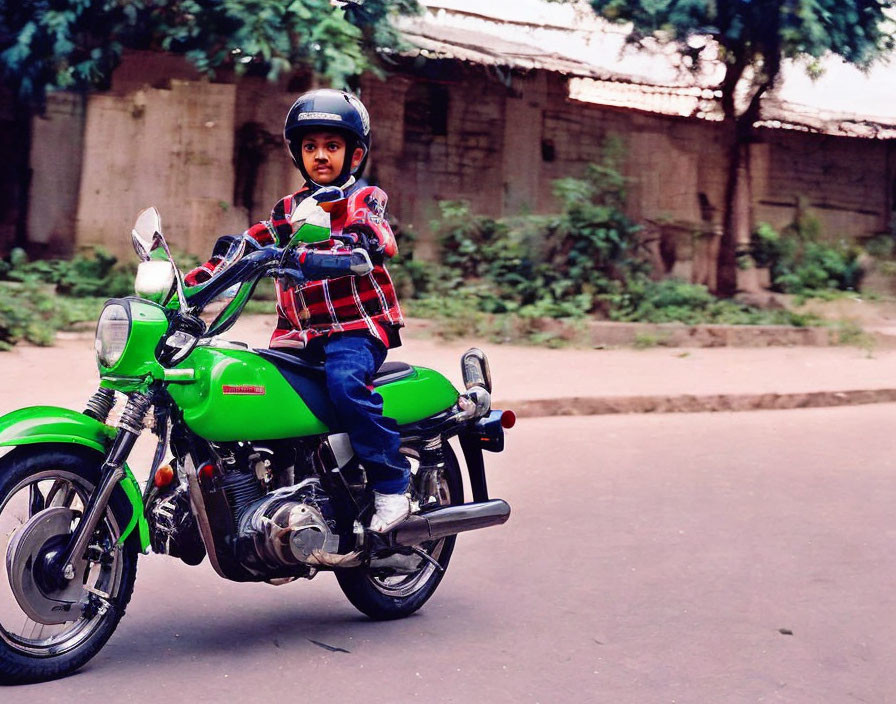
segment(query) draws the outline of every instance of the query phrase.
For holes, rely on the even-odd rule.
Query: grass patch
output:
[[[56,295],[52,288],[29,280],[29,282],[0,282],[0,349],[9,349],[18,342],[25,341],[36,345],[47,346],[53,343],[57,331],[88,321],[96,321],[106,299],[92,298],[70,298]]]
[[[856,322],[851,320],[840,320],[833,323],[835,331],[837,344],[848,346],[855,346],[865,351],[867,356],[871,356],[876,346],[876,341],[874,336],[864,331],[860,325]]]

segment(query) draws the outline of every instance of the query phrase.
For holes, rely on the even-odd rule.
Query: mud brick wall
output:
[[[481,72],[474,68],[447,72],[431,81],[409,74],[392,76],[384,80],[368,76],[362,85],[362,97],[370,111],[374,134],[368,178],[383,187],[390,195],[389,210],[400,221],[402,228],[411,228],[419,237],[418,249],[423,256],[435,256],[435,245],[430,233],[430,222],[439,216],[439,200],[467,200],[475,212],[497,217],[501,215],[504,170],[505,96],[492,82],[482,80]]]
[[[753,147],[753,195],[756,219],[780,227],[792,222],[799,202],[808,206],[821,223],[824,236],[832,239],[843,237],[861,237],[888,230],[893,209],[894,165],[896,146],[891,141],[858,139],[794,132],[761,130],[762,142]]]
[[[439,200],[467,200],[475,212],[492,216],[557,212],[552,183],[558,178],[583,176],[589,163],[601,161],[608,136],[624,143],[623,172],[628,179],[628,211],[634,219],[675,236],[680,260],[694,258],[697,236],[720,228],[727,172],[721,124],[569,101],[565,76],[539,71],[516,73],[447,61],[408,65],[385,79],[365,75],[359,86],[373,123],[373,149],[366,176],[390,194],[389,211],[418,236],[419,254],[434,257],[436,247],[429,223],[439,215]],[[65,247],[101,244],[120,254],[128,250],[127,233],[139,208],[159,205],[166,227],[179,247],[205,256],[218,235],[242,231],[249,224],[266,217],[276,200],[299,187],[301,181],[282,144],[282,120],[297,95],[313,84],[307,75],[272,83],[259,78],[204,80],[181,58],[138,52],[125,58],[111,91],[90,95],[84,112],[64,101],[34,128],[39,134],[31,158],[35,173],[30,203],[58,203],[51,229],[32,223],[30,237],[34,243]],[[805,198],[828,232],[859,237],[883,230],[891,218],[896,147],[890,142],[829,137],[782,130],[764,130],[752,148],[752,197],[756,218],[780,227],[793,219],[797,198]]]

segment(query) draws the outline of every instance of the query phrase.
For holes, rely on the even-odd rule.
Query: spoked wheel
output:
[[[389,620],[405,617],[419,609],[432,595],[439,584],[449,563],[455,545],[456,535],[419,544],[418,552],[404,551],[372,560],[369,566],[335,571],[341,588],[352,604],[363,613],[375,620]],[[463,503],[462,479],[457,459],[451,447],[444,442],[444,467],[428,476],[421,476],[419,464],[415,460],[417,454],[408,448],[401,449],[412,460],[412,496],[422,507],[443,506]]]
[[[69,674],[91,659],[111,636],[131,596],[136,573],[137,547],[133,540],[116,545],[122,529],[126,526],[132,509],[125,498],[117,491],[89,546],[86,560],[77,566],[74,580],[61,580],[56,570],[47,568],[55,554],[63,550],[82,515],[99,475],[99,456],[66,449],[36,446],[16,450],[0,464],[0,555],[2,559],[0,582],[0,684],[17,684],[48,680]]]

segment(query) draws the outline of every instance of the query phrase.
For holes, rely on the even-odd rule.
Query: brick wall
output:
[[[753,161],[753,181],[755,216],[757,221],[766,221],[779,228],[792,221],[798,201],[803,201],[821,222],[826,237],[862,237],[888,229],[891,213],[891,186],[893,179],[892,157],[895,145],[887,141],[857,139],[782,131],[762,130],[762,144],[756,145]]]
[[[557,210],[551,186],[556,178],[583,175],[588,163],[601,161],[606,137],[617,136],[625,146],[623,171],[629,180],[628,212],[635,219],[675,233],[681,259],[693,257],[694,233],[720,227],[727,173],[721,124],[669,117],[569,101],[565,77],[538,71],[512,75],[454,62],[427,62],[382,79],[367,75],[361,82],[362,97],[371,112],[374,144],[366,175],[390,194],[389,210],[418,235],[423,256],[436,251],[428,223],[438,215],[438,200],[468,200],[475,212],[496,216]],[[128,56],[116,76],[112,92],[90,96],[86,116],[55,111],[41,128],[46,136],[31,159],[37,171],[32,203],[55,197],[71,178],[61,185],[47,175],[61,134],[80,134],[73,120],[85,120],[76,234],[78,245],[100,243],[123,252],[130,223],[139,208],[156,203],[177,244],[203,256],[220,233],[235,232],[266,216],[275,201],[301,184],[281,140],[283,118],[296,96],[311,84],[307,75],[273,85],[261,79],[212,83],[199,79],[184,61],[153,53]],[[752,194],[756,218],[780,226],[792,219],[797,197],[805,197],[829,231],[857,237],[880,231],[890,219],[896,150],[891,143],[766,130],[752,151]]]

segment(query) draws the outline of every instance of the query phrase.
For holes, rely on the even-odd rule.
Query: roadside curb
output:
[[[496,401],[492,407],[513,410],[517,417],[523,418],[643,413],[674,413],[727,412],[765,410],[780,410],[844,406],[896,402],[896,388],[887,389],[802,392],[796,393],[677,395],[618,396],[614,397],[575,397],[514,401]]]

